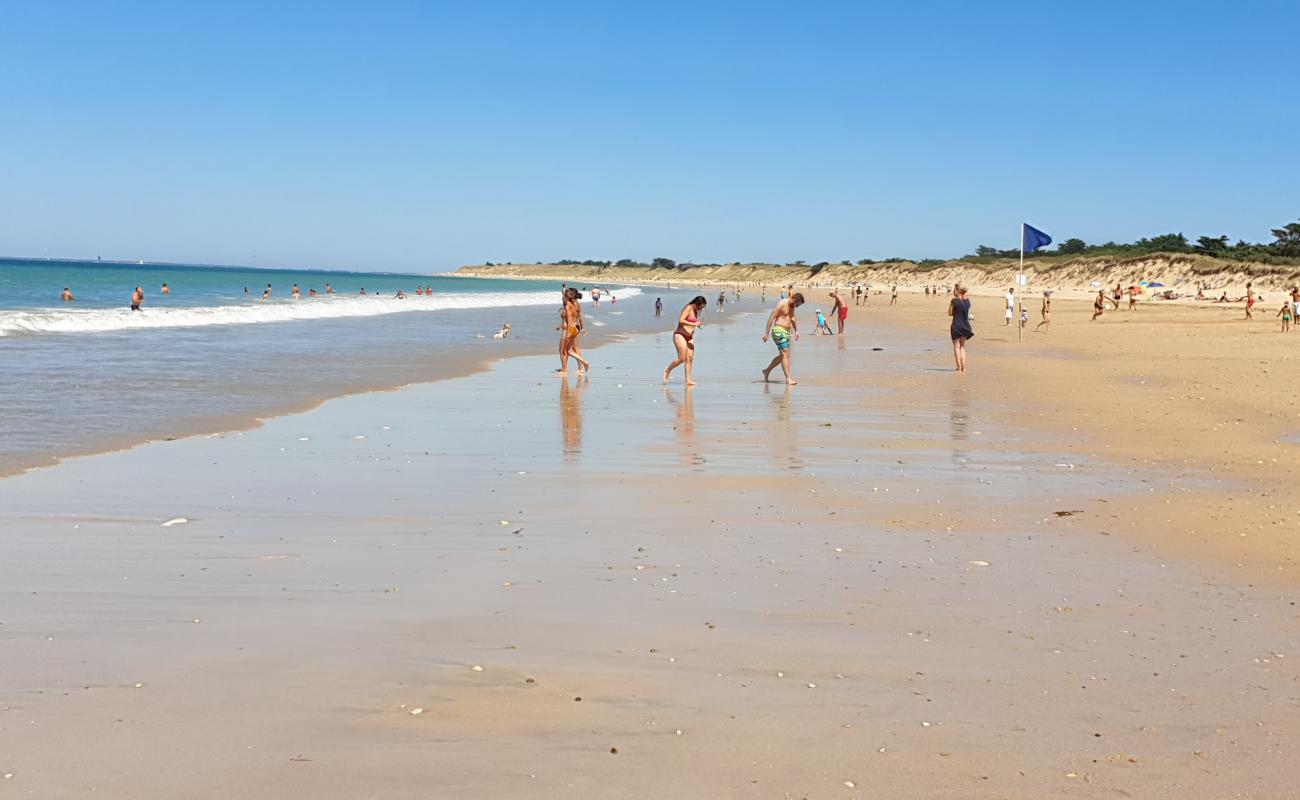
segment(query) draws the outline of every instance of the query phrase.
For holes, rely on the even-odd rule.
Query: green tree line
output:
[[[1089,244],[1077,237],[1064,240],[1053,250],[1044,250],[1026,254],[1026,258],[1057,255],[1100,256],[1110,255],[1133,256],[1160,253],[1176,253],[1199,254],[1225,259],[1266,263],[1284,263],[1300,258],[1300,222],[1294,222],[1270,231],[1275,241],[1268,243],[1253,243],[1240,239],[1232,244],[1228,236],[1200,236],[1193,244],[1183,233],[1169,233],[1142,239],[1129,243],[1108,242],[1100,244]],[[980,244],[973,254],[963,257],[967,260],[997,258],[1019,258],[1019,249],[999,249]]]

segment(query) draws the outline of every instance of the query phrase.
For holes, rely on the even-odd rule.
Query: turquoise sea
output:
[[[229,429],[342,394],[435,379],[503,356],[544,352],[553,347],[561,281],[517,281],[375,272],[252,269],[236,267],[0,259],[0,363],[6,378],[0,386],[0,474],[51,463],[60,456],[100,451],[147,440]],[[635,287],[606,286],[622,303],[586,307],[596,336],[654,327],[650,298]],[[129,310],[130,294],[137,285],[146,293],[142,312]],[[512,337],[504,341],[491,338],[504,322],[511,323]],[[416,286],[432,286],[432,295],[415,295]],[[74,294],[73,302],[59,300],[64,286]],[[290,298],[294,283],[301,289],[301,299]],[[266,301],[261,296],[268,283],[273,291]],[[324,295],[327,282],[336,294]]]

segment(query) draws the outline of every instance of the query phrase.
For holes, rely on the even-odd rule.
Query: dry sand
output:
[[[155,444],[0,480],[0,776],[0,797],[318,798],[569,797],[1286,798],[1300,781],[1294,553],[1287,534],[1300,520],[1285,474],[1296,467],[1295,409],[1279,364],[1293,345],[1266,325],[1150,308],[1087,325],[1085,310],[1059,304],[1056,330],[1015,345],[994,300],[978,300],[969,375],[952,374],[942,300],[907,295],[897,308],[853,309],[846,338],[804,336],[795,346],[799,388],[754,383],[772,348],[759,343],[760,315],[701,331],[696,390],[657,382],[672,347],[664,334],[601,348],[591,381],[554,379],[549,358],[514,358],[473,377],[338,400],[242,434]]]

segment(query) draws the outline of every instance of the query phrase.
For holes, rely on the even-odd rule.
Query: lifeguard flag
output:
[[[1047,234],[1027,224],[1022,224],[1023,228],[1022,235],[1022,250],[1027,253],[1048,245],[1052,244],[1052,238]]]

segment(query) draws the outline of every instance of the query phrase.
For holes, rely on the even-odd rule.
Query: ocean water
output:
[[[144,441],[233,428],[344,394],[436,379],[449,373],[459,374],[494,358],[545,352],[555,347],[560,281],[515,281],[384,273],[0,260],[0,362],[5,378],[0,384],[0,475],[51,463],[62,456],[101,451]],[[620,303],[586,304],[593,344],[615,334],[663,327],[650,310],[654,299],[634,287],[608,286]],[[147,295],[142,312],[129,311],[130,294],[139,285]],[[504,341],[491,338],[504,321],[511,323],[511,337]],[[415,296],[415,286],[432,286],[433,296]],[[64,286],[74,294],[72,303],[59,300]],[[302,289],[302,299],[289,298],[294,283]],[[269,300],[261,300],[266,284],[273,286]],[[169,296],[159,293],[164,281],[172,288]],[[327,282],[337,294],[323,295]]]

